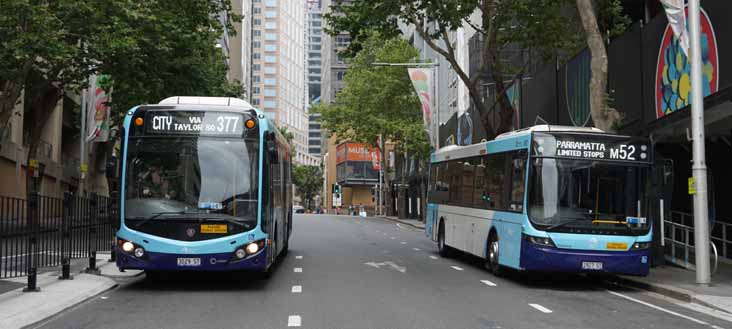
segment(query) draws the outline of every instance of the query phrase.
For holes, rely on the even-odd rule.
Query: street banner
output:
[[[689,55],[689,35],[686,26],[685,7],[684,0],[660,0],[664,8],[669,23],[674,33],[674,35],[678,40],[682,50],[688,59]]]
[[[371,153],[372,167],[372,169],[377,171],[382,169],[381,168],[381,153],[379,148],[375,148]]]
[[[428,134],[431,141],[433,141],[436,134],[436,132],[432,131],[432,114],[435,109],[434,96],[434,68],[408,68],[408,74],[415,90],[420,100],[423,114],[423,121],[424,127]]]
[[[86,142],[105,142],[109,140],[110,128],[110,108],[107,103],[110,101],[110,95],[101,87],[110,77],[106,75],[94,75],[90,77],[86,109],[87,121]]]

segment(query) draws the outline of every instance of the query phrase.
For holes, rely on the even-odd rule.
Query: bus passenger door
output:
[[[431,240],[436,241],[436,231],[433,227],[436,225],[438,212],[438,205],[430,203],[427,206],[427,211],[425,219],[426,219],[425,226],[425,235],[431,239]]]

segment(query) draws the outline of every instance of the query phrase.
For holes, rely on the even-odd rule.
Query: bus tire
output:
[[[505,273],[503,266],[500,265],[499,260],[499,255],[500,249],[499,238],[497,234],[494,232],[490,234],[488,241],[487,254],[486,256],[485,267],[496,276],[501,276]]]
[[[451,257],[452,255],[452,251],[451,247],[447,246],[445,240],[445,235],[444,222],[442,221],[441,220],[438,229],[438,250],[441,257],[446,257],[444,258]]]
[[[288,253],[289,249],[289,230],[286,230],[286,233],[283,238],[283,247],[281,252],[280,257],[284,258]]]

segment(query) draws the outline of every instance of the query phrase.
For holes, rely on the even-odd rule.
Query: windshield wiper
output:
[[[216,214],[205,214],[208,216],[203,217],[203,219],[215,220],[219,220],[224,221],[231,224],[246,228],[248,229],[252,227],[252,226],[244,222],[235,220],[228,217],[228,215],[225,216],[223,215],[214,216],[212,217],[208,215],[214,215]]]
[[[186,210],[180,210],[182,211],[161,212],[159,212],[155,213],[148,217],[144,218],[134,226],[136,227],[140,227],[149,222],[155,220],[161,216],[166,215],[181,215],[192,214],[196,214],[198,213],[193,213],[185,211]],[[139,216],[138,218],[134,218],[136,219],[140,219]]]
[[[582,220],[588,216],[591,218],[592,214],[586,213],[577,213],[580,214],[587,216],[585,217],[575,217],[569,220],[555,224],[552,225],[546,228],[547,231],[549,231],[556,228],[564,226],[568,224],[574,223]]]

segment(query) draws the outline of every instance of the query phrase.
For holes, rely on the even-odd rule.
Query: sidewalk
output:
[[[730,313],[732,313],[732,264],[720,263],[716,272],[712,277],[712,284],[706,287],[696,284],[696,273],[693,271],[670,265],[665,265],[652,268],[650,274],[646,277],[620,276],[615,276],[617,283],[655,292],[666,296],[684,301],[697,303],[712,308]]]
[[[376,217],[385,219],[399,223],[411,226],[415,228],[424,230],[425,226],[424,222],[412,219],[400,219],[396,217],[392,216],[376,216]]]
[[[8,285],[14,284],[17,288],[0,294],[0,328],[6,329],[15,328],[22,328],[42,321],[117,286],[116,281],[112,278],[119,277],[130,277],[140,275],[141,271],[127,271],[123,273],[119,272],[114,263],[108,262],[109,254],[97,254],[97,266],[100,270],[101,275],[83,273],[83,269],[87,264],[87,260],[75,261],[72,267],[73,280],[59,280],[60,268],[52,271],[45,271],[37,275],[37,284],[40,288],[40,292],[23,292],[27,278],[21,277],[3,280]]]

